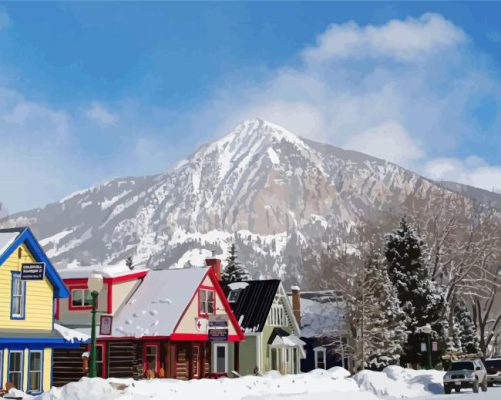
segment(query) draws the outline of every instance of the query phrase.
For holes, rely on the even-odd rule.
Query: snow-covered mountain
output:
[[[191,156],[163,174],[139,178],[121,178],[71,195],[46,207],[12,215],[2,225],[29,225],[41,239],[47,254],[61,265],[72,263],[88,264],[96,262],[117,263],[132,254],[135,263],[146,263],[155,268],[182,267],[192,264],[200,264],[213,251],[224,255],[229,241],[236,240],[240,260],[246,264],[254,276],[284,276],[295,282],[302,279],[301,252],[322,242],[327,234],[334,235],[346,232],[361,220],[376,219],[389,210],[398,213],[406,203],[425,204],[433,193],[441,190],[439,185],[397,165],[362,154],[302,139],[274,124],[258,119],[246,120],[225,136],[200,148]]]

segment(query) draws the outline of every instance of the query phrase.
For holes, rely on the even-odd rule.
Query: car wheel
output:
[[[461,388],[462,387],[457,386],[459,387],[455,387],[455,390],[458,394],[460,392]]]
[[[445,394],[450,394],[451,392],[451,387],[445,386],[444,385],[444,390]]]
[[[485,379],[482,384],[482,388],[481,386],[483,392],[486,392],[488,388],[488,386],[487,379]]]
[[[473,386],[472,388],[474,393],[478,393],[479,391],[479,387],[478,380],[477,380],[473,382]]]

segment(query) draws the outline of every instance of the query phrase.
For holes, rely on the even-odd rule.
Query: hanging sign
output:
[[[436,352],[437,350],[438,352],[438,342],[434,341],[432,343],[432,351]]]
[[[427,347],[425,342],[421,342],[421,344],[420,348],[421,352],[425,352],[427,351]]]
[[[111,315],[101,315],[100,318],[100,323],[99,334],[102,335],[110,335],[112,334],[112,330],[113,316]]]
[[[43,280],[45,276],[45,263],[41,262],[39,263],[23,263],[21,267],[21,280]]]

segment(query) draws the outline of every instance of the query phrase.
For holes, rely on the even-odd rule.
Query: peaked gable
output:
[[[13,238],[6,246],[7,247],[0,256],[0,267],[17,248],[23,244],[27,247],[30,252],[37,262],[43,262],[45,265],[45,272],[46,276],[53,286],[54,290],[54,297],[59,298],[64,298],[69,296],[69,292],[59,274],[46,255],[43,249],[29,228],[14,228],[12,229],[1,229],[0,233],[11,234],[18,232],[18,235]]]
[[[200,315],[199,310],[200,294],[200,290],[214,290],[215,311],[214,315],[220,316],[225,314],[228,319],[228,329],[229,341],[238,341],[244,339],[244,335],[240,326],[227,300],[223,290],[212,268],[209,268],[204,278],[193,295],[189,303],[185,309],[177,324],[171,337],[173,340],[195,338],[198,336],[205,340],[207,336],[207,326],[206,326],[208,315]],[[200,325],[196,327],[199,320],[206,321],[203,323],[200,321]]]

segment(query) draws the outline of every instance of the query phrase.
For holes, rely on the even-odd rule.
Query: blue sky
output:
[[[195,150],[199,145],[225,133],[240,120],[257,116],[273,121],[302,136],[386,158],[434,179],[451,179],[489,189],[501,188],[501,120],[499,112],[501,97],[501,4],[489,3],[400,2],[302,3],[185,3],[6,3],[0,5],[0,200],[10,212],[44,205],[75,191],[118,176],[160,173]]]

